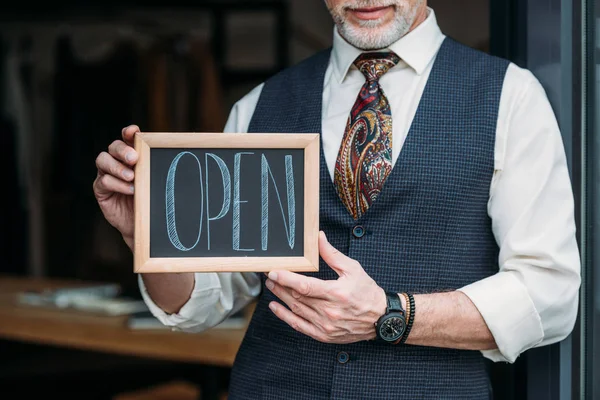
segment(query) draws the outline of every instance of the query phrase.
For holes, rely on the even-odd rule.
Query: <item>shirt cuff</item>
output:
[[[194,287],[189,300],[182,306],[178,313],[169,314],[156,305],[150,296],[146,288],[141,275],[138,276],[138,281],[141,294],[144,301],[153,315],[164,325],[170,327],[174,330],[187,330],[200,331],[210,327],[209,325],[216,324],[226,317],[226,311],[220,307],[214,307],[219,299],[221,288],[220,282],[216,273],[212,273],[200,274],[196,273]],[[207,310],[200,310],[205,307]],[[206,321],[210,319],[215,321]]]
[[[521,353],[541,343],[544,337],[544,333],[541,319],[529,294],[525,285],[509,271],[504,271],[464,287],[459,290],[468,296],[477,308],[482,316],[493,336],[497,345],[497,350],[485,350],[481,353],[487,358],[495,362],[505,362],[514,363]]]

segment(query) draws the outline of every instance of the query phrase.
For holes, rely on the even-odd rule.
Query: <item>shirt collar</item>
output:
[[[409,67],[413,68],[418,75],[421,75],[434,57],[438,50],[445,36],[441,31],[438,25],[434,11],[428,7],[428,16],[419,26],[391,45],[387,49],[396,53]],[[335,27],[334,32],[332,56],[332,65],[334,73],[340,83],[344,80],[355,59],[364,51],[357,48],[348,43],[339,33]]]

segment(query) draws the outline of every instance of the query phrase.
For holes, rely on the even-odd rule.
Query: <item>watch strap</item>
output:
[[[390,313],[401,313],[406,319],[406,313],[403,308],[398,293],[391,292],[385,291],[386,297],[387,306],[385,314],[380,317],[375,323],[376,333],[376,339],[384,341],[384,340],[380,335],[379,327]]]
[[[387,308],[388,306],[387,312],[400,312],[404,313],[404,311],[399,295],[396,293],[390,292],[386,292],[387,300]]]

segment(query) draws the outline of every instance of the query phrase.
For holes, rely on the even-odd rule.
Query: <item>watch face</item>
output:
[[[399,339],[403,334],[406,326],[404,318],[397,316],[391,316],[384,321],[381,325],[379,331],[381,338],[387,341],[395,341]]]

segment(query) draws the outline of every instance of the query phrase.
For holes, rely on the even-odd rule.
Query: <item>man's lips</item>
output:
[[[350,9],[350,10],[358,19],[367,20],[374,20],[379,19],[385,15],[393,6],[385,6],[383,7],[370,7],[366,8]]]

